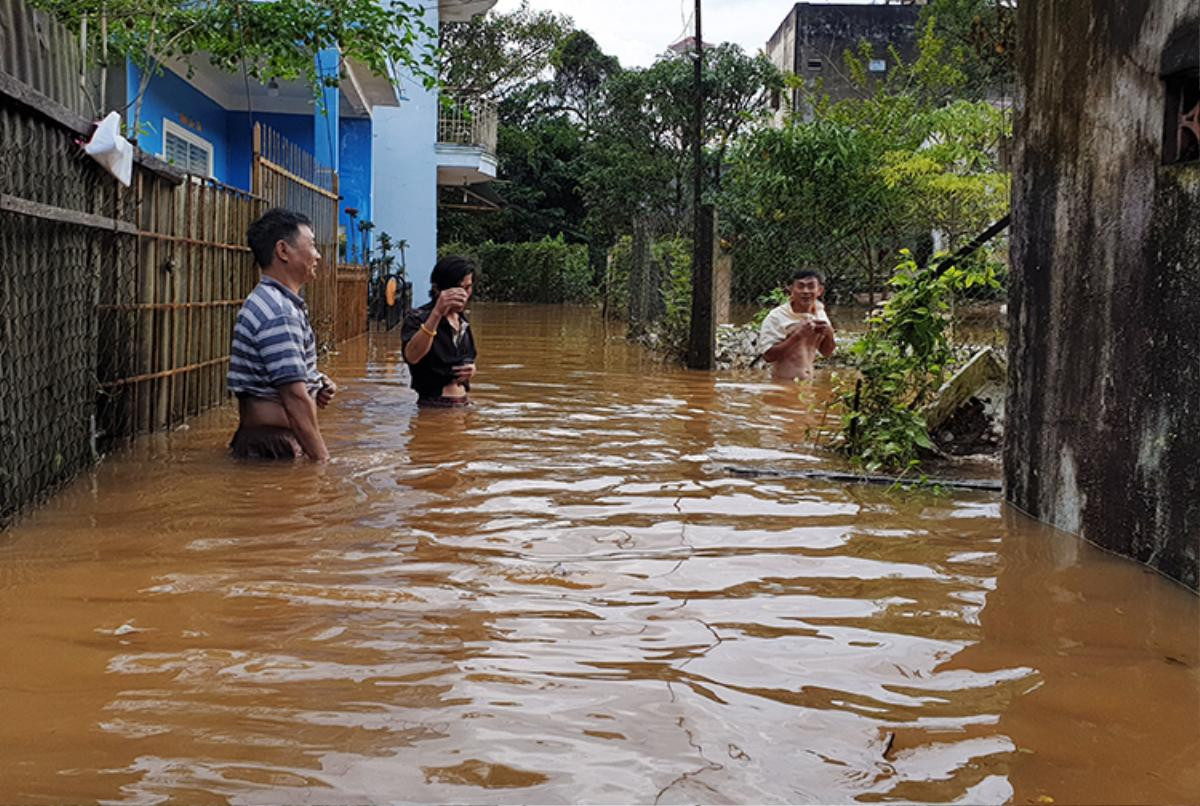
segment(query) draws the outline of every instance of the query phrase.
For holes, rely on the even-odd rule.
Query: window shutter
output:
[[[164,134],[164,157],[166,161],[193,175],[208,177],[211,173],[212,148],[185,139],[170,131]]]
[[[171,163],[184,170],[188,170],[188,143],[181,138],[169,132],[165,134],[165,144],[164,155],[167,162]]]

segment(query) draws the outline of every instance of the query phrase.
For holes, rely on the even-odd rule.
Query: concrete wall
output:
[[[164,153],[164,120],[168,120],[212,145],[213,178],[231,184],[226,110],[213,100],[169,69],[164,68],[160,74],[152,77],[143,96],[137,133],[138,145],[147,152],[162,157]],[[134,101],[143,72],[131,62],[126,62],[128,99]],[[128,123],[132,124],[135,112],[132,103],[126,113]]]
[[[894,46],[907,62],[916,56],[916,24],[921,10],[917,6],[899,5],[814,4],[806,2],[796,4],[766,45],[766,55],[780,70],[800,76],[809,84],[823,82],[824,91],[835,100],[856,95],[857,91],[849,80],[844,58],[845,50],[857,51],[860,42],[864,39],[871,44],[875,58],[884,62],[888,71],[895,67],[888,45]],[[799,109],[801,94],[795,90],[789,104]]]
[[[437,227],[437,159],[435,148],[437,134],[438,96],[408,75],[401,71],[396,77],[400,85],[403,99],[398,107],[376,107],[372,122],[373,221],[376,225],[373,235],[377,242],[380,233],[388,233],[393,241],[408,240],[407,252],[408,277],[414,284],[414,305],[424,304],[428,299],[430,273],[436,261]],[[435,30],[439,27],[437,0],[423,0],[426,7],[425,21]]]
[[[1166,51],[1176,54],[1172,69],[1200,57],[1200,8],[1195,0],[1058,0],[1021,5],[1019,48],[1024,104],[1018,111],[1010,304],[1010,366],[1005,474],[1007,499],[1032,515],[1114,551],[1150,565],[1196,589],[1200,587],[1200,164],[1163,165]]]
[[[227,183],[242,189],[250,189],[251,177],[253,123],[259,123],[272,129],[305,151],[312,153],[314,149],[314,133],[313,118],[311,114],[301,115],[254,112],[252,116],[245,111],[228,111],[228,129],[229,169]]]
[[[356,119],[342,117],[340,122],[341,132],[339,146],[341,154],[339,165],[339,188],[343,199],[340,205],[340,227],[349,227],[349,221],[344,212],[347,207],[359,210],[358,221],[371,220],[373,215],[372,200],[373,177],[372,166],[372,121],[368,119]],[[361,262],[365,256],[359,250],[360,236],[356,231],[348,241],[348,257],[351,262]]]
[[[794,6],[766,44],[764,53],[774,66],[784,74],[796,74],[796,17],[799,6]],[[785,89],[772,96],[771,105],[775,113],[775,124],[781,126],[793,105],[792,100],[793,92]]]

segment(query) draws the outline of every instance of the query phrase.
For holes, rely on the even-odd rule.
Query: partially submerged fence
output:
[[[335,324],[335,335],[339,343],[343,341],[366,333],[368,329],[367,304],[369,280],[368,270],[365,266],[351,265],[340,265],[336,274],[337,292],[337,312]]]
[[[258,277],[244,239],[248,223],[265,208],[262,200],[240,191],[188,177],[149,155],[139,154],[131,188],[124,188],[81,151],[75,141],[90,132],[91,122],[0,72],[0,352],[0,521],[90,464],[98,453],[128,437],[173,425],[226,399],[224,380],[235,311]]]
[[[168,427],[223,401],[232,330],[239,306],[258,281],[258,273],[245,240],[246,228],[264,209],[264,201],[239,190],[192,177],[179,185],[159,174],[141,168],[127,194],[137,232],[132,254],[113,254],[101,274],[96,308],[100,350],[98,366],[99,393],[97,417],[98,433],[104,442]]]
[[[259,278],[244,237],[248,226],[268,205],[267,199],[208,180],[190,177],[140,151],[130,187],[125,189],[80,150],[77,141],[91,132],[91,121],[0,72],[0,445],[0,524],[89,465],[104,450],[138,434],[171,427],[227,398],[225,382],[232,331],[238,307]],[[366,331],[366,271],[353,266],[335,273],[337,200],[306,186],[308,179],[265,159],[258,165],[263,186],[275,192],[274,202],[298,207],[313,218],[328,265],[308,293],[315,321],[325,345]]]
[[[67,479],[92,460],[92,423],[95,411],[97,339],[94,305],[100,262],[108,255],[130,252],[134,243],[123,200],[113,190],[113,182],[71,143],[72,131],[43,117],[32,117],[10,97],[16,83],[0,72],[0,374],[0,523],[25,501]],[[73,115],[61,107],[64,118]]]

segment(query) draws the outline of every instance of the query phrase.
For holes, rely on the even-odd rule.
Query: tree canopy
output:
[[[465,94],[488,96],[500,102],[514,93],[542,80],[560,43],[573,31],[573,25],[570,18],[550,12],[530,9],[526,0],[519,7],[510,13],[493,13],[477,16],[472,21],[444,23],[440,32],[440,74],[445,85]]]
[[[247,76],[264,82],[270,79],[307,79],[313,87],[338,82],[339,76],[318,74],[315,55],[331,47],[369,67],[376,74],[390,77],[392,69],[401,66],[431,87],[437,83],[436,32],[427,24],[421,3],[390,0],[276,0],[267,3],[248,0],[217,0],[187,4],[174,0],[31,0],[33,4],[80,33],[85,29],[89,53],[95,58],[128,58],[143,68],[162,61],[180,59],[189,64],[200,58],[228,71],[246,71]]]

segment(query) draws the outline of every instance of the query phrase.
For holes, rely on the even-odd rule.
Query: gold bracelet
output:
[[[420,326],[420,329],[431,337],[436,338],[436,330],[431,329],[427,328],[423,322]]]

